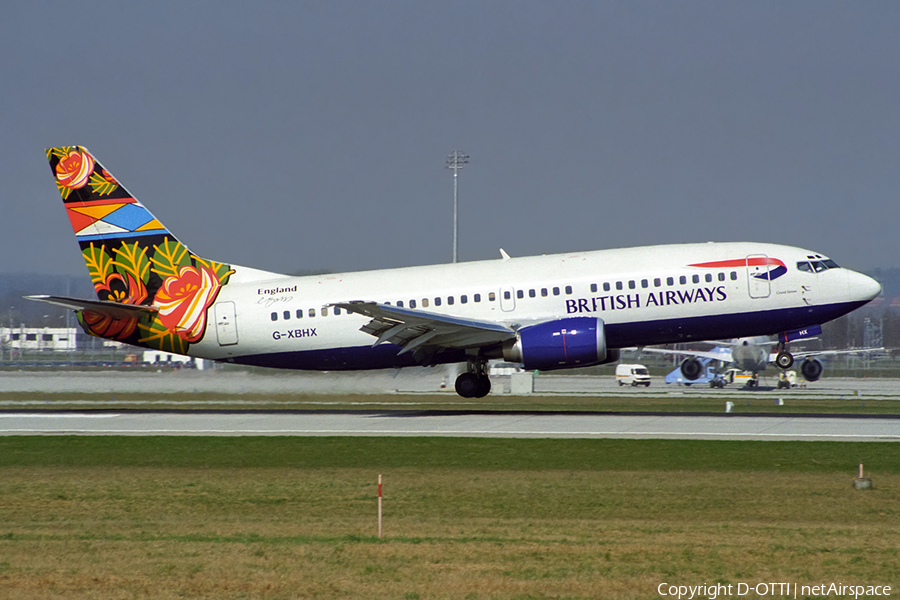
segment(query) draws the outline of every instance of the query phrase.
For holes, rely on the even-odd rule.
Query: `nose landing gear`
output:
[[[777,347],[779,351],[775,361],[777,366],[782,369],[785,370],[789,368],[793,365],[794,359],[792,354],[786,350],[784,343],[779,343]]]

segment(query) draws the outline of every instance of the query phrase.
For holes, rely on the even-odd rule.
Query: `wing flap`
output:
[[[360,330],[377,338],[373,346],[386,342],[403,347],[402,354],[424,346],[436,346],[450,348],[471,348],[499,343],[515,337],[515,331],[502,324],[486,321],[468,319],[372,302],[355,301],[344,303],[336,303],[331,305],[372,318]]]

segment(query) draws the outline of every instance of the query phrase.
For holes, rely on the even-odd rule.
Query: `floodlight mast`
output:
[[[466,164],[468,164],[469,155],[459,151],[454,151],[448,157],[446,161],[446,168],[453,170],[454,186],[453,209],[453,248],[452,263],[458,263],[458,172]]]

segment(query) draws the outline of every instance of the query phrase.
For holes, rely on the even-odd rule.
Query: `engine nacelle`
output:
[[[596,365],[605,362],[608,356],[605,336],[604,323],[601,319],[590,317],[571,317],[520,328],[514,342],[506,344],[503,349],[504,359],[511,362],[521,362],[526,370],[549,370]]]
[[[703,364],[695,357],[690,357],[682,362],[680,369],[684,378],[690,381],[697,380],[701,375],[703,371]]]
[[[808,358],[803,360],[800,368],[801,374],[805,380],[812,382],[817,381],[820,377],[823,371],[823,367],[820,361]]]

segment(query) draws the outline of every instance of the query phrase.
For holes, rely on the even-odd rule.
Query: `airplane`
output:
[[[788,341],[775,342],[764,336],[753,337],[705,342],[716,346],[709,351],[693,350],[677,350],[662,348],[642,348],[640,352],[674,355],[687,357],[679,366],[666,377],[666,383],[676,382],[689,384],[695,382],[701,383],[709,381],[709,364],[716,361],[721,365],[729,365],[753,376],[747,382],[748,387],[758,386],[758,377],[767,367],[769,363],[775,363],[785,369],[793,365],[784,360],[779,364],[779,354],[771,351],[771,347]],[[844,350],[821,350],[792,353],[794,359],[803,359],[800,365],[800,374],[806,381],[815,382],[821,377],[824,368],[821,362],[815,357],[883,350],[883,348],[860,348]],[[810,340],[821,334],[821,327],[816,326],[804,329],[803,335],[793,338]]]
[[[486,396],[492,389],[486,366],[492,358],[520,364],[528,371],[582,367],[617,362],[620,348],[782,333],[789,337],[860,308],[882,291],[877,281],[808,250],[771,243],[701,243],[639,247],[526,257],[502,257],[491,260],[310,276],[289,276],[207,259],[194,254],[82,146],[47,148],[46,155],[98,297],[86,299],[41,295],[27,297],[73,309],[83,329],[93,335],[137,346],[228,363],[288,369],[342,371],[460,363],[467,365],[454,382],[458,395],[468,398]],[[828,266],[820,272],[807,271],[811,259]],[[791,356],[783,342],[778,348],[785,360]]]

